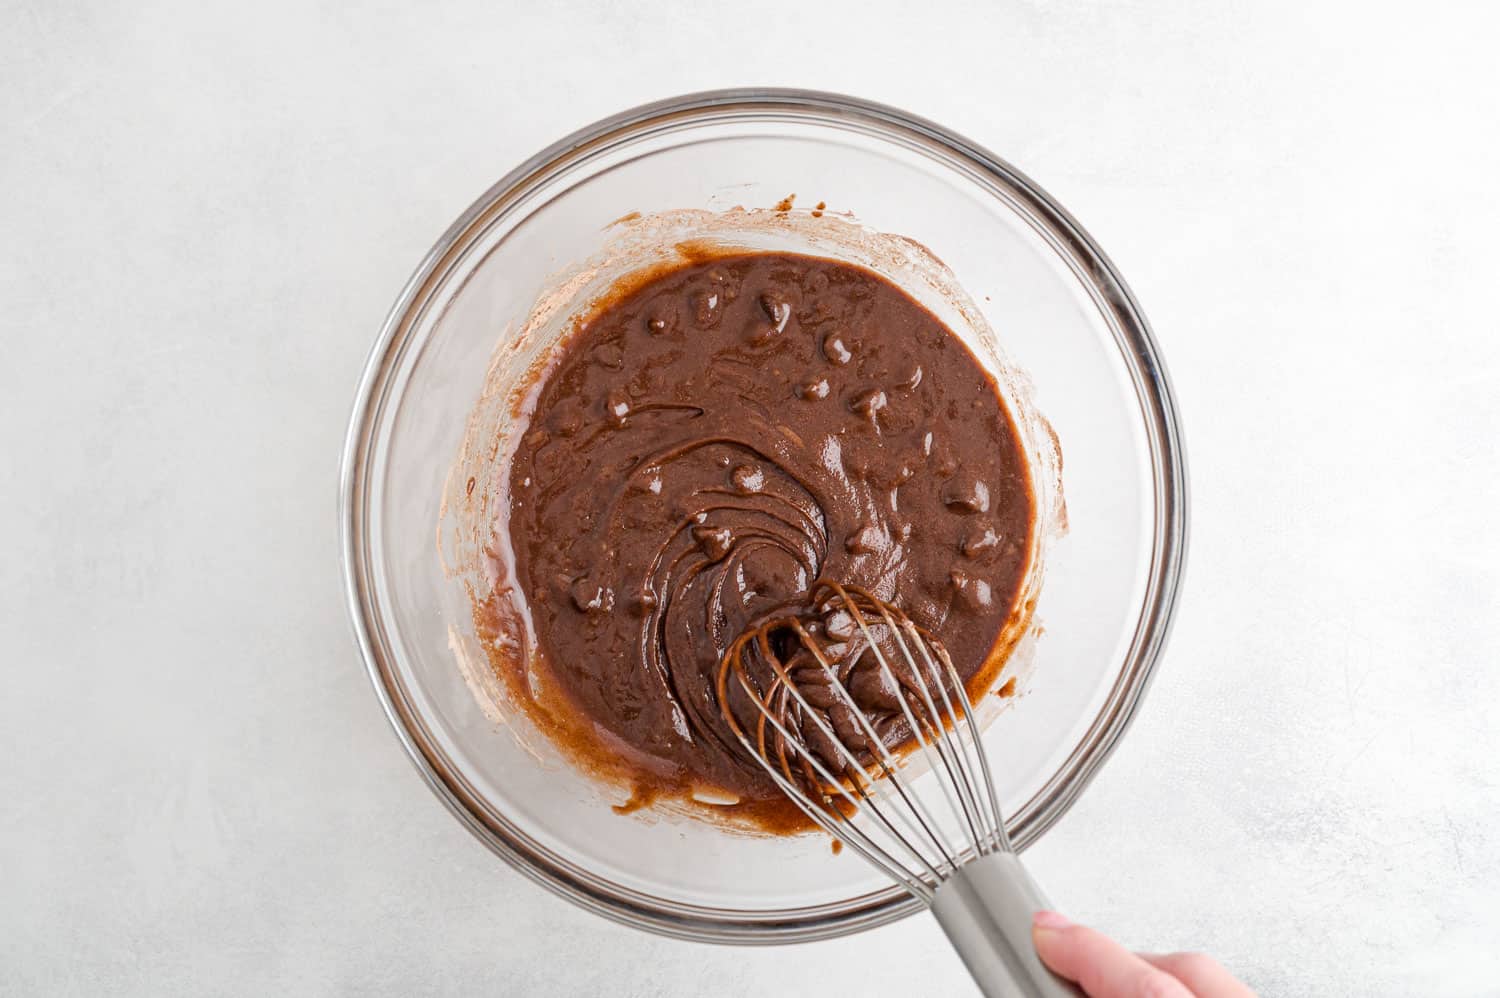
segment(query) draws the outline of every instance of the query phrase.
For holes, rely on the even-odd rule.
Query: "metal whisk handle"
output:
[[[1076,998],[1084,993],[1046,968],[1032,944],[1032,916],[1050,905],[1014,853],[996,852],[978,858],[958,868],[952,876],[938,886],[931,910],[986,998]]]

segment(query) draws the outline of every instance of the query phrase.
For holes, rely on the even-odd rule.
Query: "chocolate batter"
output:
[[[1001,633],[1014,612],[1029,557],[1033,501],[1020,441],[993,382],[958,338],[897,287],[870,272],[830,260],[757,253],[691,262],[608,299],[566,339],[545,371],[509,470],[509,531],[518,586],[535,640],[535,664],[565,696],[566,708],[553,717],[559,736],[606,769],[628,771],[640,803],[660,794],[739,800],[732,810],[764,825],[804,823],[728,731],[713,694],[721,654],[746,625],[805,596],[820,576],[862,584],[941,636],[966,681],[993,676]],[[481,614],[481,630],[504,626]]]

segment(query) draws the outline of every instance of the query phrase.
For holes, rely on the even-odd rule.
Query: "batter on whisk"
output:
[[[538,379],[509,461],[504,530],[514,562],[515,590],[503,608],[492,596],[475,607],[481,633],[493,636],[525,615],[535,641],[530,664],[494,658],[501,673],[527,668],[538,717],[583,760],[631,779],[638,803],[659,795],[717,800],[736,817],[767,827],[801,827],[805,822],[726,727],[713,691],[721,655],[739,633],[774,608],[796,603],[823,576],[856,583],[899,604],[918,624],[940,634],[971,689],[993,675],[1003,651],[996,644],[1015,613],[1030,555],[1034,502],[1018,432],[990,376],[953,332],[896,286],[872,272],[831,260],[781,254],[751,254],[686,261],[610,296],[564,340]]]

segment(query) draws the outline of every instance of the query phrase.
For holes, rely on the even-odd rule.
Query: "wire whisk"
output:
[[[1031,915],[1047,903],[1012,851],[989,763],[964,682],[939,638],[863,587],[820,580],[806,603],[773,615],[737,637],[723,656],[717,680],[718,703],[729,728],[782,791],[811,819],[932,909],[986,995],[1074,995],[1078,991],[1043,967],[1030,942]]]

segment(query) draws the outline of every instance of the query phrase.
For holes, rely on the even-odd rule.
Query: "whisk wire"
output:
[[[941,858],[941,864],[951,864],[953,860],[952,852],[934,829],[938,825],[919,796],[911,795],[900,773],[897,761],[864,712],[859,707],[843,684],[837,680],[837,674],[821,649],[799,621],[793,625],[804,644],[812,653],[831,682],[830,687],[843,704],[852,712],[874,754],[880,763],[883,776],[910,811],[912,817],[904,822],[911,831],[916,832],[911,823],[912,818]],[[920,858],[934,877],[940,876],[938,870],[923,857]],[[856,760],[850,760],[860,776],[864,776],[863,769]],[[882,666],[888,677],[895,683],[888,666]],[[916,726],[908,711],[908,722]],[[907,818],[906,812],[898,811],[899,816]],[[883,662],[877,649],[877,660]],[[882,791],[880,796],[890,796]]]
[[[823,581],[815,591],[820,616],[846,612],[863,642],[851,651],[842,638],[833,643],[795,614],[777,617],[736,638],[723,659],[716,687],[722,712],[734,735],[806,816],[844,842],[918,898],[930,903],[936,887],[970,858],[1008,847],[1002,815],[965,687],[942,643],[903,614],[861,587]],[[891,721],[904,720],[913,742],[909,752],[898,754],[888,727],[883,735],[839,673],[851,676],[859,655],[866,653],[893,700]],[[954,819],[941,822],[909,778],[908,763],[922,758]],[[753,738],[729,706],[728,681],[731,672],[756,712]],[[801,662],[772,640],[777,633],[792,637],[805,655]],[[798,683],[823,690],[816,706]],[[822,678],[810,680],[812,662]]]
[[[815,782],[827,805],[832,803],[826,790],[830,786],[858,810],[861,802],[904,848],[935,878],[940,874],[920,851],[896,832],[890,820],[870,798],[868,787],[876,782],[868,778],[857,758],[798,690],[783,662],[771,647],[768,634],[761,630],[756,641],[762,655],[779,680],[778,690],[786,691],[818,729],[836,748],[845,763],[853,772],[850,778],[861,799],[855,802],[839,779],[833,776],[800,740],[790,739],[782,726],[772,718],[783,737],[777,749],[784,774],[790,777],[790,769],[785,751],[789,744],[798,755],[805,770],[812,764],[819,778]],[[936,838],[919,810],[920,800],[911,797],[896,773],[894,759],[861,710],[849,699],[847,704],[864,727],[871,743],[879,747],[885,772],[915,815],[922,829],[937,844]],[[847,694],[820,648],[798,621],[793,620],[790,625],[833,681],[832,687],[847,698]],[[898,810],[897,814],[912,833],[916,833],[906,813]],[[743,686],[748,679],[740,668],[738,675]]]
[[[790,769],[785,753],[785,745],[801,746],[800,742],[775,717],[769,704],[750,681],[736,655],[733,668],[743,690],[757,705],[760,715],[757,746],[752,746],[747,735],[734,717],[726,711],[726,717],[734,733],[746,749],[756,752],[761,759],[768,760],[769,756],[765,749],[764,729],[767,723],[781,736],[780,759],[782,772],[770,764],[764,770],[784,794],[807,816],[830,834],[841,840],[915,896],[930,904],[934,895],[933,887],[912,874],[884,848],[863,832],[852,828],[844,817],[835,818],[828,794],[823,793],[824,807],[817,807],[790,777]],[[799,752],[805,768],[810,762],[829,785],[840,785],[820,763]],[[721,671],[718,683],[719,698],[724,702],[728,669]],[[745,638],[740,638],[731,649],[731,654],[737,652]],[[844,793],[845,798],[858,810],[860,804]],[[893,839],[906,845],[900,836],[890,829]],[[889,826],[888,821],[877,812],[877,816]]]
[[[993,833],[992,847],[1010,851],[1011,847],[987,754],[979,740],[979,730],[974,718],[968,695],[957,697],[966,723],[964,727],[968,742],[976,758],[981,776],[981,784],[988,802]],[[950,681],[962,689],[962,681],[946,649],[936,645],[937,656],[945,667]],[[931,654],[925,644],[918,643],[919,649],[932,666]]]
[[[947,782],[939,781],[942,791],[960,822],[966,822],[975,841],[980,841],[981,836],[976,825],[972,799],[965,793],[965,782],[956,774],[947,741],[942,735],[942,718],[937,711],[927,686],[905,642],[895,641],[912,672],[919,680],[916,685],[927,712],[922,719],[927,723],[919,725],[906,705],[906,697],[899,697],[903,710],[925,752],[929,743],[922,728],[929,728],[936,752],[949,778]],[[832,582],[831,587],[845,603],[872,649],[878,662],[892,682],[896,681],[856,602],[850,599],[844,586]],[[900,632],[890,611],[871,594],[860,587],[848,587],[872,603],[893,635]],[[949,788],[949,781],[957,789],[958,802]]]
[[[1066,998],[1080,993],[1041,962],[1032,942],[1033,914],[1052,907],[1010,847],[990,767],[966,687],[943,643],[900,611],[859,587],[820,581],[807,603],[765,620],[732,642],[720,666],[716,689],[725,724],[776,785],[805,815],[930,909],[987,997]],[[939,788],[951,815],[936,800]]]
[[[973,829],[978,851],[983,854],[993,848],[998,836],[998,829],[1003,827],[997,806],[988,814],[981,804],[979,790],[974,785],[973,775],[976,755],[989,791],[990,802],[995,803],[986,755],[977,741],[977,734],[967,696],[952,697],[947,690],[949,682],[957,684],[956,689],[964,688],[945,650],[940,644],[935,646],[937,654],[948,666],[946,677],[941,673],[931,651],[913,622],[906,620],[903,627],[911,636],[942,701],[949,727],[963,760],[953,779],[978,818],[981,829]],[[953,699],[958,699],[963,707],[966,725],[961,725],[953,706]],[[900,647],[910,663],[911,657],[909,646],[903,642]],[[921,686],[924,697],[930,696],[925,681]],[[882,613],[889,617],[889,611],[882,607]],[[913,669],[917,668],[915,662],[911,662]]]

